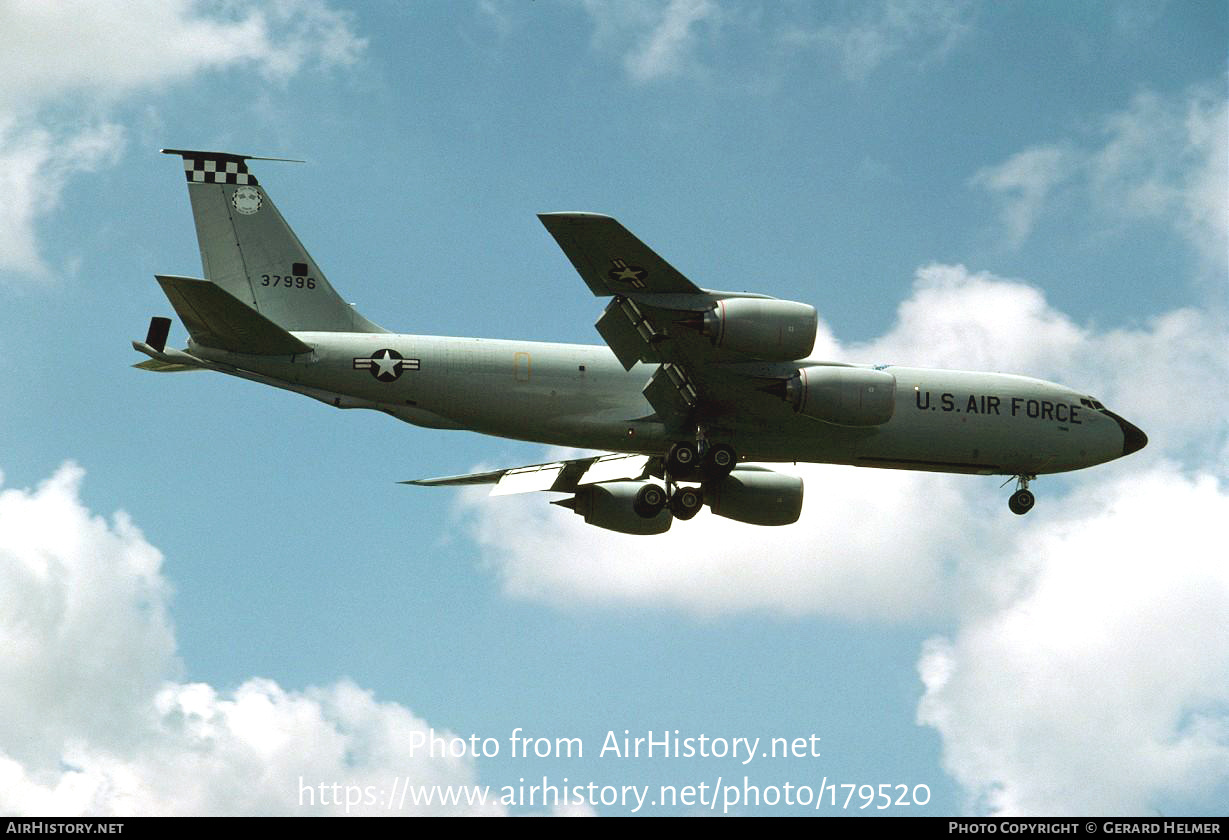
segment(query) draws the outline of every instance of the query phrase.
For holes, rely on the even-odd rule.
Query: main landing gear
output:
[[[1009,510],[1018,515],[1023,515],[1029,512],[1035,505],[1035,496],[1027,489],[1030,481],[1035,479],[1035,475],[1018,475],[1017,480],[1017,489],[1011,496],[1009,500]]]
[[[703,505],[703,491],[699,488],[675,484],[671,478],[667,477],[667,490],[654,483],[645,484],[637,494],[633,502],[633,508],[638,515],[644,518],[653,518],[668,506],[673,516],[681,520],[693,519]]]
[[[705,479],[718,479],[730,474],[737,462],[736,453],[732,447],[726,444],[703,445],[702,448],[689,442],[677,442],[670,447],[665,458],[665,470],[668,475],[679,480],[686,480],[693,477],[698,470]]]
[[[652,518],[668,506],[674,517],[681,520],[688,520],[694,517],[704,504],[703,488],[681,485],[679,481],[700,480],[704,483],[723,478],[733,470],[737,463],[736,451],[727,444],[708,444],[701,434],[697,434],[697,443],[677,442],[670,447],[664,460],[665,489],[655,484],[647,484],[638,492],[633,507],[641,517]]]

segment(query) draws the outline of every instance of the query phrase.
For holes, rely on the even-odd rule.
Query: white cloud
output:
[[[42,105],[54,97],[82,92],[113,99],[131,92],[158,87],[196,75],[202,71],[246,63],[259,75],[275,79],[290,76],[310,61],[328,65],[353,63],[365,43],[351,32],[348,16],[329,8],[322,0],[284,0],[263,4],[242,2],[202,8],[201,4],[185,0],[100,0],[80,3],[9,3],[0,8],[0,31],[6,32],[6,48],[0,60],[0,108],[11,109]]]
[[[64,187],[74,176],[112,165],[117,161],[123,146],[124,132],[120,126],[109,122],[51,130],[42,127],[34,121],[20,120],[0,110],[0,194],[6,198],[0,205],[0,269],[37,275],[46,272],[37,244],[37,223],[58,208]]]
[[[669,0],[663,3],[652,0],[638,0],[634,2],[612,2],[608,0],[584,0],[584,5],[595,25],[594,40],[600,47],[624,52],[623,65],[628,74],[635,82],[645,82],[671,76],[695,72],[699,67],[695,54],[700,30],[705,26],[713,27],[720,20],[721,10],[713,0]]]
[[[345,786],[351,786],[352,813],[390,813],[385,806],[392,784],[462,786],[478,782],[474,758],[430,758],[413,749],[413,734],[429,735],[430,725],[399,704],[382,702],[349,681],[293,692],[265,679],[252,679],[228,693],[203,684],[175,682],[180,670],[167,608],[169,587],[161,571],[162,557],[122,512],[108,522],[86,510],[78,497],[83,471],[69,463],[35,490],[5,489],[0,494],[0,649],[0,812],[14,815],[261,814],[344,813]],[[391,813],[504,813],[496,800],[485,806],[413,806],[409,801]],[[342,798],[343,806],[322,802],[320,784],[329,786],[328,799]]]
[[[1042,376],[1066,371],[1078,345],[1089,336],[1062,313],[1049,306],[1041,290],[1024,282],[1001,278],[987,272],[969,272],[964,266],[935,264],[918,269],[911,296],[898,306],[896,322],[885,335],[866,344],[854,345],[841,353],[844,359],[970,370],[993,370]]]
[[[754,612],[797,615],[818,613],[856,619],[908,620],[946,610],[947,564],[967,540],[997,541],[988,522],[970,525],[964,513],[968,502],[957,478],[820,465],[801,465],[788,470],[804,477],[806,492],[802,521],[783,528],[754,527],[714,516],[705,509],[692,522],[676,524],[667,534],[656,537],[626,536],[584,524],[582,518],[535,495],[487,498],[482,490],[465,494],[460,504],[465,528],[510,595],[570,609],[580,605],[651,605],[702,615]],[[902,539],[901,522],[909,523],[907,539]]]
[[[0,493],[0,646],[5,652],[0,661],[0,744],[11,757],[36,763],[72,734],[110,745],[112,734],[142,725],[141,701],[149,699],[167,677],[177,673],[173,637],[166,611],[167,585],[160,575],[161,556],[123,514],[110,523],[89,514],[77,500],[82,471],[70,463],[34,492],[8,489]]]
[[[1051,191],[1074,174],[1075,165],[1071,151],[1058,146],[1040,146],[1016,154],[1001,164],[979,170],[971,179],[971,183],[1001,195],[1003,204],[1002,213],[1009,244],[1017,248],[1030,234]]]
[[[61,769],[40,772],[0,755],[0,807],[8,813],[79,815],[235,815],[390,814],[395,815],[504,814],[495,794],[486,804],[418,805],[393,793],[393,785],[471,787],[479,783],[473,759],[426,759],[410,751],[411,737],[451,737],[451,733],[436,732],[401,705],[375,702],[371,694],[346,681],[301,692],[286,691],[270,680],[252,679],[224,696],[205,684],[169,684],[142,705],[152,709],[153,722],[146,730],[128,733],[134,743],[105,749],[93,740],[71,739],[57,755]],[[385,804],[392,795],[395,807]]]
[[[86,3],[8,3],[0,5],[0,32],[5,32],[5,49],[0,52],[0,191],[0,270],[35,275],[47,273],[37,242],[37,225],[58,206],[61,194],[75,176],[117,163],[125,137],[110,114],[133,94],[154,92],[212,70],[243,65],[267,81],[284,81],[309,65],[336,66],[354,63],[365,43],[352,32],[348,15],[331,9],[321,0],[279,0],[270,4],[234,3],[204,8],[187,0],[106,0]]]
[[[671,0],[661,16],[661,20],[638,47],[625,58],[625,67],[633,79],[641,82],[679,73],[693,60],[691,54],[694,48],[696,25],[707,20],[711,22],[717,11],[716,5],[708,0]]]
[[[928,641],[918,667],[927,690],[919,706],[919,722],[937,729],[943,740],[944,765],[966,791],[968,810],[977,814],[1071,816],[1093,814],[1146,815],[1203,810],[1229,795],[1229,576],[1220,525],[1229,515],[1229,489],[1207,474],[1187,475],[1164,463],[1146,472],[1087,485],[1080,497],[1035,523],[1027,540],[1021,540],[1007,561],[1029,571],[1025,593],[967,620],[955,637]]]
[[[1198,87],[1184,97],[1169,100],[1148,92],[1135,96],[1127,110],[1110,116],[1104,125],[1105,145],[1093,152],[1089,162],[1091,183],[1102,206],[1137,218],[1168,220],[1203,257],[1217,281],[1224,284],[1229,277],[1229,101],[1222,94]]]
[[[1025,283],[963,268],[936,264],[918,270],[912,295],[898,307],[896,321],[886,334],[865,344],[828,348],[828,356],[858,362],[875,362],[1020,373],[1058,381],[1098,397],[1151,434],[1147,458],[1162,450],[1189,463],[1217,463],[1215,453],[1229,443],[1229,424],[1217,408],[1229,404],[1229,322],[1224,312],[1186,307],[1157,316],[1142,326],[1100,330],[1079,325],[1049,305],[1040,289]]]
[[[885,0],[879,3],[860,6],[859,20],[827,24],[810,29],[795,28],[786,33],[785,39],[788,43],[814,47],[835,57],[847,79],[863,80],[890,60],[904,55],[910,63],[919,67],[941,60],[972,31],[972,9],[969,3],[958,0],[939,2],[916,0]]]
[[[1041,213],[1051,207],[1049,199],[1058,185],[1067,185],[1083,194],[1105,224],[1144,219],[1168,221],[1205,261],[1206,273],[1221,285],[1229,275],[1229,133],[1229,104],[1222,95],[1201,87],[1168,99],[1147,91],[1136,95],[1125,110],[1108,115],[1100,124],[1097,139],[1082,146],[1067,143],[1038,145],[1015,154],[1002,163],[980,169],[970,181],[998,198],[1008,242],[1013,248],[1027,239]]]

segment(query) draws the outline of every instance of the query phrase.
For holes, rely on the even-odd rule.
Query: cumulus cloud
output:
[[[268,4],[236,3],[207,7],[188,0],[103,0],[89,3],[9,3],[0,8],[0,29],[6,33],[7,45],[0,62],[0,108],[12,109],[41,104],[54,97],[86,91],[95,96],[113,98],[186,79],[206,70],[247,63],[267,78],[286,78],[311,61],[327,65],[353,63],[365,45],[352,31],[348,16],[330,8],[321,0],[281,0]]]
[[[251,679],[229,693],[198,683],[182,683],[167,606],[170,588],[162,573],[162,556],[122,512],[108,521],[88,511],[78,497],[83,470],[68,463],[35,490],[5,489],[0,494],[0,609],[0,684],[0,811],[13,815],[254,814],[345,813],[345,786],[351,786],[352,813],[386,813],[392,785],[467,786],[478,782],[473,758],[428,758],[414,740],[430,736],[432,726],[400,704],[376,701],[372,694],[345,680],[329,686],[292,692],[267,679]],[[419,805],[399,798],[394,814],[504,813],[498,802]]]
[[[1095,138],[1081,145],[1066,142],[1039,145],[1014,154],[1004,162],[978,170],[969,183],[993,194],[999,202],[1008,244],[1015,248],[1028,238],[1055,189],[1064,185],[1084,196],[1104,222],[1144,220],[1168,221],[1204,260],[1207,273],[1222,284],[1229,273],[1229,149],[1229,106],[1222,94],[1200,86],[1169,99],[1148,91],[1135,95],[1127,108],[1101,119]]]
[[[601,47],[624,52],[623,65],[629,76],[636,82],[644,82],[697,71],[699,65],[695,55],[701,31],[705,26],[713,26],[720,21],[720,9],[713,0],[669,0],[665,2],[611,2],[607,0],[584,0],[584,5],[595,25],[594,40]]]
[[[1209,475],[1189,475],[1166,463],[1139,474],[1092,483],[1065,508],[1049,512],[1014,549],[1007,562],[1029,572],[1025,592],[966,621],[954,638],[936,637],[927,642],[918,667],[926,690],[917,719],[941,733],[945,767],[964,788],[971,813],[1013,816],[1146,815],[1196,811],[1229,795],[1229,576],[1218,524],[1229,517],[1229,490]]]
[[[103,121],[95,125],[51,130],[31,121],[19,119],[0,110],[0,193],[6,197],[0,205],[0,269],[39,275],[45,271],[37,240],[37,223],[51,214],[59,206],[63,190],[73,177],[115,164],[123,148],[124,132],[119,125]]]
[[[133,94],[159,91],[208,71],[243,65],[270,82],[284,81],[308,66],[343,66],[355,62],[365,45],[351,30],[350,18],[319,0],[279,0],[270,4],[234,3],[205,8],[187,0],[104,1],[88,3],[7,3],[0,6],[0,30],[6,34],[6,49],[0,53],[0,187],[6,200],[0,203],[0,269],[34,276],[47,273],[37,242],[37,225],[57,207],[62,193],[74,177],[117,163],[125,137],[112,114]]]
[[[1147,458],[1160,451],[1193,464],[1225,464],[1214,455],[1229,443],[1229,425],[1216,408],[1229,403],[1229,317],[1215,309],[1183,308],[1153,317],[1144,325],[1101,330],[1076,324],[1070,317],[1050,306],[1041,290],[1024,282],[938,263],[918,270],[911,296],[898,307],[896,321],[883,336],[863,344],[829,347],[829,357],[858,362],[875,362],[1022,373],[1063,383],[1096,396],[1151,433]]]
[[[176,670],[173,636],[165,607],[169,589],[160,574],[161,556],[123,514],[110,523],[91,515],[77,501],[82,470],[69,464],[33,492],[8,489],[0,493],[0,634],[5,655],[0,660],[0,745],[13,759],[34,762],[52,752],[72,733],[109,746],[112,733],[142,726],[141,706]],[[110,604],[127,604],[130,608],[111,611]]]
[[[1040,289],[1024,282],[1000,277],[988,272],[972,272],[960,265],[933,264],[917,270],[911,295],[898,306],[895,322],[885,334],[876,340],[839,350],[840,357],[851,361],[875,360],[886,363],[972,370],[994,370],[1043,376],[1067,370],[1079,344],[1089,336],[1067,316],[1051,307]]]
[[[970,525],[963,513],[967,500],[957,478],[819,465],[799,465],[788,470],[803,477],[807,488],[802,521],[786,528],[758,528],[718,517],[704,510],[690,523],[678,523],[667,534],[652,538],[622,535],[584,524],[582,518],[535,495],[487,498],[482,490],[466,494],[460,504],[462,524],[495,571],[508,594],[569,609],[579,605],[650,605],[704,615],[744,612],[799,615],[817,613],[855,619],[908,620],[942,611],[948,597],[946,567],[967,540],[997,541],[988,523]],[[910,523],[907,540],[901,538],[900,522]]]
[[[971,183],[1001,196],[1003,222],[1007,232],[1008,244],[1017,248],[1030,234],[1052,190],[1073,175],[1076,167],[1071,150],[1052,145],[1036,147],[1017,153],[1001,164],[979,170],[971,179]]]
[[[699,22],[712,19],[718,8],[709,0],[672,0],[663,12],[661,19],[644,40],[625,60],[625,67],[634,80],[643,81],[678,73],[688,60],[696,37],[694,29]]]

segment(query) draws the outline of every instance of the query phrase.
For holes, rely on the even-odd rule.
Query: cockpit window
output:
[[[1103,411],[1106,409],[1100,401],[1090,398],[1081,398],[1080,403],[1086,407],[1099,411]]]

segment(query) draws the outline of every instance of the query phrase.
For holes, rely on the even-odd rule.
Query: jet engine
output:
[[[705,487],[705,500],[715,514],[742,522],[758,525],[787,525],[797,521],[800,516],[803,498],[803,482],[801,478],[782,474],[761,467],[739,466],[722,479]]]
[[[586,485],[578,488],[573,497],[552,503],[569,508],[582,517],[586,523],[617,532],[639,535],[659,534],[669,530],[674,518],[667,508],[648,518],[641,516],[635,509],[637,495],[649,482],[628,480]]]
[[[731,298],[718,301],[714,307],[685,323],[711,339],[714,346],[742,353],[767,361],[791,361],[804,358],[811,353],[815,340],[818,318],[816,308],[799,302],[770,299],[744,298]]]
[[[881,370],[836,366],[816,366],[801,369],[785,383],[784,396],[800,414],[839,425],[859,427],[881,425],[892,418],[895,407],[896,380],[893,375]]]

